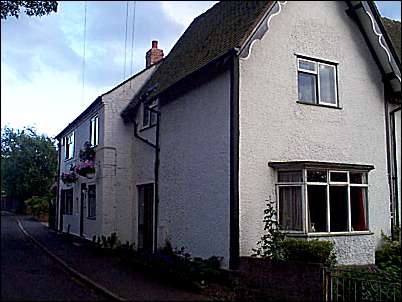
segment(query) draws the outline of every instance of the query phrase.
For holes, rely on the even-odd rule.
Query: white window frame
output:
[[[99,143],[99,117],[97,114],[90,119],[90,142],[92,146],[97,146]]]
[[[65,139],[64,152],[64,158],[66,161],[74,158],[75,140],[75,131],[71,131],[64,139]],[[69,151],[68,154],[68,158],[67,155],[67,150]]]
[[[90,219],[94,220],[96,219],[97,205],[97,188],[96,184],[92,183],[93,184],[88,184],[87,189],[86,200],[87,198],[87,218]],[[89,192],[89,187],[91,186],[95,186],[95,202],[94,209],[95,213],[90,213],[91,209],[90,199]]]
[[[315,75],[316,81],[316,103],[308,103],[311,104],[320,105],[324,105],[334,107],[339,107],[338,104],[338,100],[337,69],[337,64],[335,63],[331,64],[322,62],[318,60],[304,58],[302,57],[297,57],[297,82],[299,77],[299,72],[303,73],[307,73]],[[327,102],[321,101],[320,88],[320,71],[319,65],[329,66],[329,67],[333,68],[334,72],[334,77],[335,103],[336,104]],[[299,67],[300,61],[304,61],[306,62],[313,63],[315,67],[314,71],[306,69],[301,68]],[[297,84],[298,86],[296,87],[299,87],[299,83]],[[299,100],[299,102],[304,102],[300,100]]]
[[[142,127],[143,129],[151,127],[155,125],[155,124],[150,123],[152,122],[152,115],[153,113],[148,109],[154,109],[157,107],[157,103],[155,102],[154,102],[148,106],[145,105],[145,103],[143,103],[143,108],[142,123]],[[147,114],[148,118],[147,122],[145,125],[144,120],[145,114]]]
[[[302,220],[303,231],[289,230],[285,231],[291,234],[305,234],[315,236],[340,235],[341,234],[347,235],[354,234],[366,234],[370,233],[369,212],[368,171],[356,170],[337,170],[317,167],[317,168],[285,169],[278,169],[276,173],[276,196],[277,216],[279,221],[280,213],[279,187],[289,187],[293,186],[302,187],[301,191],[302,211],[303,215]],[[308,186],[326,186],[326,190],[327,202],[326,206],[327,210],[327,232],[309,232],[308,209]],[[330,213],[330,186],[347,186],[347,207],[348,215],[347,219],[348,223],[347,231],[335,232],[331,232]],[[355,187],[366,188],[365,197],[365,218],[367,226],[367,230],[361,231],[356,231],[352,230],[350,187]],[[278,172],[301,171],[302,175],[302,182],[278,182]],[[307,181],[307,170],[314,171],[326,171],[327,175],[327,182],[311,182]],[[350,173],[361,173],[365,174],[365,183],[360,184],[350,183]],[[339,182],[330,181],[330,174],[334,172],[339,173],[347,173],[347,181]]]

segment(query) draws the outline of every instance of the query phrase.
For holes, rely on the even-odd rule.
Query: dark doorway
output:
[[[84,229],[84,209],[85,201],[86,197],[87,187],[85,183],[82,183],[81,186],[81,192],[80,209],[80,236],[83,237]]]
[[[154,225],[154,186],[155,185],[151,184],[144,185],[138,186],[139,193],[138,224],[138,248],[151,252],[153,251],[153,241],[154,233],[153,235]]]
[[[65,191],[67,190],[62,189],[61,191],[60,206],[60,220],[59,231],[63,232],[63,215],[65,212],[65,208],[66,196]]]

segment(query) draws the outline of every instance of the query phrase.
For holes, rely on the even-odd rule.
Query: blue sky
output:
[[[84,2],[75,2],[59,1],[58,12],[41,18],[21,15],[18,20],[11,17],[1,21],[1,127],[6,125],[17,128],[30,125],[36,127],[39,132],[54,136],[60,131],[91,103],[99,95],[109,90],[129,76],[132,69],[133,74],[143,69],[145,64],[145,53],[150,48],[151,40],[158,40],[160,48],[167,54],[192,20],[212,6],[217,1],[136,1],[133,56],[133,61],[131,65],[131,49],[133,1],[129,1],[129,7],[126,58],[126,77],[124,77],[124,66],[126,15],[126,1],[87,1],[86,57],[85,64],[85,85],[83,90],[82,80],[84,17]],[[401,5],[399,1],[376,1],[381,14],[390,18],[400,20]]]

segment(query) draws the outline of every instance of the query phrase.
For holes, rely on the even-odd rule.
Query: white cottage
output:
[[[136,174],[138,170],[132,157],[133,153],[138,153],[134,138],[134,124],[124,124],[120,116],[121,112],[158,66],[163,56],[163,51],[157,48],[157,42],[153,40],[152,47],[147,55],[147,67],[143,70],[99,97],[82,113],[62,131],[57,136],[59,147],[59,184],[57,208],[57,226],[58,230],[90,239],[94,236],[109,235],[114,232],[118,234],[119,239],[123,241],[136,242],[137,221],[132,219],[136,213],[133,204],[134,197],[137,193],[136,182]],[[81,162],[79,154],[87,141],[95,149],[95,176],[88,177],[78,175],[78,180],[74,183],[64,183],[61,178],[63,173],[70,173]],[[146,166],[150,167],[151,172],[153,163],[149,162]]]
[[[222,1],[195,19],[160,66],[123,112],[122,116],[128,125],[133,121],[147,125],[152,118],[156,126],[137,135],[137,141],[155,155],[154,182],[138,180],[138,237],[150,250],[164,245],[166,240],[178,247],[185,246],[192,255],[202,257],[223,256],[225,266],[235,266],[240,256],[249,256],[263,232],[263,212],[268,198],[276,201],[281,225],[294,237],[334,241],[340,264],[365,264],[374,262],[374,252],[383,230],[387,235],[400,220],[400,125],[401,85],[400,60],[389,35],[373,2],[362,1],[336,2]],[[400,32],[400,23],[395,22],[396,30]]]

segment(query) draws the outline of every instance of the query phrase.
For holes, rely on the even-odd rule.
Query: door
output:
[[[154,224],[154,184],[148,184],[146,185],[142,185],[138,187],[139,191],[138,226],[138,248],[151,252],[153,251]]]
[[[80,236],[83,237],[84,229],[84,209],[85,201],[86,197],[87,187],[85,183],[81,184],[81,192],[80,209]]]
[[[60,206],[60,220],[59,231],[63,232],[63,216],[65,212],[65,208],[66,196],[65,191],[67,190],[62,189],[61,191]]]

